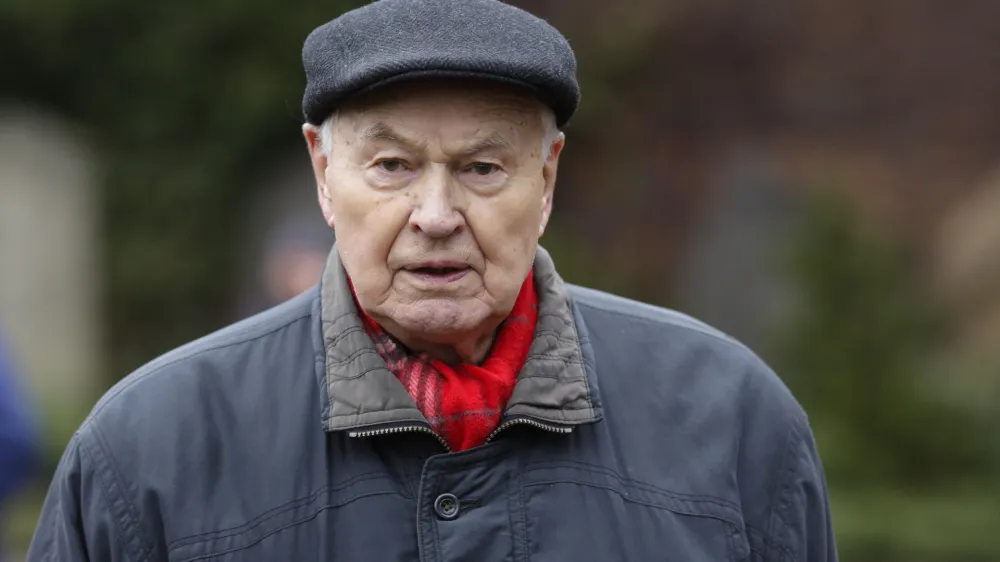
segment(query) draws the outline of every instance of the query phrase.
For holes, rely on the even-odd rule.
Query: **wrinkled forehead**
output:
[[[384,87],[355,99],[338,109],[337,128],[339,133],[359,137],[376,124],[417,134],[452,136],[480,135],[500,131],[526,141],[544,133],[546,107],[527,90],[516,86],[484,81],[435,79],[424,81],[411,81]]]

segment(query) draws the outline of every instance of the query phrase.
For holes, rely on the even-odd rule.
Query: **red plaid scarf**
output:
[[[450,365],[422,353],[414,355],[381,328],[372,318],[362,311],[361,315],[366,331],[373,340],[380,355],[410,394],[434,431],[445,440],[453,451],[460,451],[482,445],[498,425],[504,408],[513,390],[518,374],[525,362],[534,335],[537,318],[537,298],[531,271],[522,286],[511,313],[499,329],[489,355],[481,366],[472,364]]]

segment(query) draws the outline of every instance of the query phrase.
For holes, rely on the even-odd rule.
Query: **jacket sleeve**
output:
[[[791,431],[781,470],[777,478],[778,486],[773,499],[769,528],[773,542],[764,559],[769,562],[834,562],[838,560],[831,519],[829,501],[824,474],[813,436],[807,423],[803,421]]]
[[[25,398],[18,391],[15,378],[10,366],[0,348],[0,504],[34,475],[38,462],[38,443]]]
[[[142,548],[137,533],[134,512],[122,494],[122,488],[114,470],[93,433],[93,429],[85,424],[69,443],[52,480],[26,560],[28,562],[117,562],[145,560],[149,552]]]

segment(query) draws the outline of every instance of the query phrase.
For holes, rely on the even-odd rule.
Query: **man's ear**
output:
[[[561,131],[552,142],[549,148],[549,153],[543,166],[543,176],[544,184],[541,219],[539,227],[539,238],[543,235],[551,214],[553,206],[553,199],[556,182],[559,158],[565,145],[565,135]]]
[[[330,227],[334,229],[334,218],[329,190],[326,179],[326,170],[328,166],[328,152],[330,147],[324,147],[319,127],[306,123],[302,128],[304,138],[306,142],[317,187],[318,200],[326,222]]]

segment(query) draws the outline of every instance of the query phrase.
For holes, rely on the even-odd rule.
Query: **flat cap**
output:
[[[566,124],[578,106],[580,95],[576,74],[576,58],[566,38],[546,21],[518,8],[496,0],[380,0],[349,12],[315,29],[306,39],[303,48],[303,62],[307,81],[303,101],[304,117],[316,126],[326,119],[338,105],[348,98],[384,85],[408,79],[427,77],[460,77],[492,80],[526,87],[554,111],[558,127]]]

